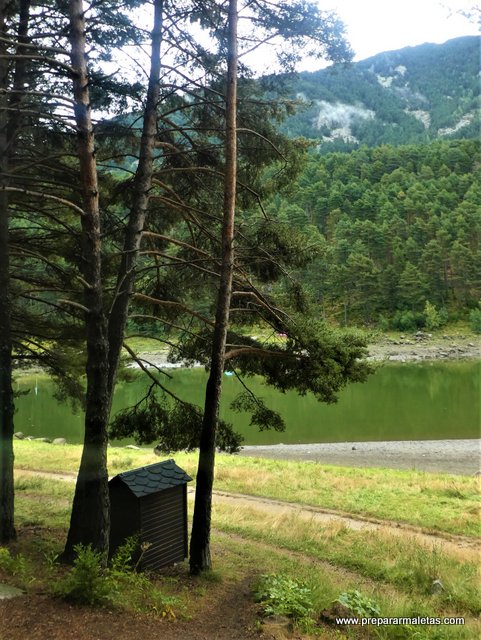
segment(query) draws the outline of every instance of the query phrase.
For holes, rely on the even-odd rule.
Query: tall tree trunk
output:
[[[8,197],[5,188],[8,183],[8,98],[7,93],[9,80],[8,71],[7,47],[4,42],[0,41],[0,190],[0,357],[0,543],[5,543],[15,539],[14,512],[13,464],[14,460],[13,447],[13,425],[14,405],[12,383],[11,303],[10,290],[9,241],[9,218]],[[6,14],[7,4],[6,0],[0,0],[0,36],[6,37]]]
[[[14,462],[13,443],[14,421],[14,400],[12,384],[12,349],[10,271],[9,246],[9,203],[8,194],[5,188],[9,183],[10,162],[15,150],[15,137],[21,125],[21,114],[10,113],[7,109],[20,103],[25,78],[26,62],[25,58],[18,58],[14,67],[13,87],[16,91],[10,99],[8,92],[9,88],[9,66],[7,46],[4,41],[0,41],[0,223],[0,543],[6,543],[16,538],[14,523]],[[21,0],[19,8],[19,21],[17,54],[23,54],[22,44],[27,38],[30,7],[30,0]],[[0,0],[0,36],[7,37],[7,13],[12,13],[12,3],[7,0]]]
[[[107,462],[107,430],[110,406],[108,390],[108,355],[107,324],[104,310],[101,269],[101,244],[98,183],[87,69],[85,36],[86,28],[82,0],[70,0],[70,25],[71,63],[76,72],[73,81],[75,119],[77,129],[79,168],[84,212],[81,217],[82,233],[82,273],[86,283],[84,297],[87,310],[85,316],[87,359],[86,369],[87,379],[84,445],[77,480],[67,541],[62,557],[63,561],[72,561],[75,556],[74,546],[80,543],[91,546],[107,556],[109,537],[109,504]]]
[[[160,95],[160,83],[162,28],[164,0],[154,0],[154,24],[152,34],[150,69],[138,165],[135,176],[133,201],[127,225],[122,257],[117,280],[116,295],[110,312],[108,329],[109,347],[109,393],[112,399],[128,315],[129,304],[135,277],[135,270],[145,223],[152,184],[153,166],[157,125],[157,112]]]
[[[212,565],[210,547],[211,513],[215,458],[215,444],[225,356],[225,348],[228,327],[234,265],[234,234],[237,168],[237,134],[236,130],[237,70],[238,57],[237,52],[237,0],[230,0],[228,19],[228,58],[226,104],[225,171],[222,239],[222,258],[211,359],[210,373],[206,388],[203,422],[201,430],[194,511],[190,548],[190,570],[193,575],[210,569]]]

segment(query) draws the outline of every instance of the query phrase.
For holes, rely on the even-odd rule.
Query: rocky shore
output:
[[[447,473],[459,475],[479,475],[481,467],[481,439],[448,440],[400,441],[364,442],[275,445],[263,446],[244,446],[239,455],[253,457],[305,461],[352,467],[376,467],[396,469],[414,469],[423,471]]]
[[[401,334],[394,338],[383,338],[378,342],[369,345],[369,352],[372,359],[377,361],[410,362],[436,360],[471,359],[481,359],[481,340],[478,336],[452,335],[433,336],[429,333],[419,331],[414,334]]]

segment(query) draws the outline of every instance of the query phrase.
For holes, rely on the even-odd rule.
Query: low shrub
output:
[[[472,309],[469,316],[470,322],[470,327],[473,332],[477,334],[481,334],[481,301],[477,307],[479,308]]]
[[[149,579],[148,575],[136,571],[141,555],[146,549],[147,545],[139,545],[139,538],[135,536],[127,539],[115,554],[109,568],[103,567],[103,556],[88,546],[78,545],[74,548],[77,554],[73,567],[65,577],[57,582],[53,588],[54,594],[67,600],[92,606],[113,605],[136,611],[149,612],[172,619],[176,617],[174,609],[180,606],[177,598],[166,595]]]
[[[381,615],[379,605],[375,602],[357,590],[350,590],[339,595],[336,601],[340,603],[355,615],[361,617],[378,617]]]
[[[73,567],[66,576],[55,583],[53,587],[54,594],[67,600],[92,606],[104,605],[112,602],[113,584],[108,571],[103,567],[103,557],[101,553],[94,550],[90,546],[85,546],[78,544],[74,548],[77,555]]]
[[[26,588],[35,581],[30,564],[23,554],[12,555],[8,549],[4,547],[0,547],[0,570],[2,570],[9,575],[15,577],[17,585]]]
[[[412,331],[424,327],[425,323],[425,318],[423,313],[415,312],[408,310],[403,311],[397,311],[391,321],[391,325],[393,329],[403,331]]]
[[[256,599],[261,603],[265,615],[280,615],[289,617],[298,622],[309,618],[313,610],[312,593],[308,586],[303,582],[282,574],[266,574],[261,576],[255,590]]]

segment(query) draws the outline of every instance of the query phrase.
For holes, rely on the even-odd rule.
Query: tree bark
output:
[[[160,83],[162,28],[164,0],[154,0],[154,22],[152,34],[150,70],[138,164],[135,177],[133,201],[129,216],[124,243],[123,252],[117,280],[116,295],[110,312],[108,328],[109,350],[109,380],[108,385],[109,393],[112,399],[128,315],[129,304],[133,289],[136,268],[152,185],[153,167],[157,126],[157,110],[160,97]]]
[[[228,48],[226,102],[225,163],[222,239],[222,259],[213,338],[210,372],[206,390],[203,421],[200,440],[194,512],[190,548],[190,572],[196,574],[212,568],[210,545],[212,490],[214,477],[216,433],[225,357],[226,340],[228,327],[234,265],[234,242],[237,163],[237,126],[236,122],[237,106],[237,66],[238,62],[237,47],[237,0],[230,0],[228,18]]]
[[[74,498],[68,535],[62,560],[68,562],[75,558],[75,544],[90,545],[107,557],[109,537],[109,504],[107,462],[107,432],[110,404],[108,390],[108,349],[106,316],[104,311],[101,266],[102,261],[98,182],[86,60],[85,22],[83,0],[70,0],[70,26],[71,60],[75,73],[73,84],[75,117],[77,132],[79,168],[83,203],[82,228],[82,274],[86,283],[84,297],[87,310],[85,316],[87,360],[86,368],[87,382],[84,444]]]
[[[10,288],[9,221],[8,197],[5,188],[8,183],[8,99],[7,95],[8,85],[8,61],[6,57],[7,51],[4,43],[0,41],[0,90],[0,155],[0,320],[0,543],[8,543],[16,537],[14,525],[13,448],[13,425],[14,405],[12,383],[11,303]],[[6,0],[0,0],[0,35],[6,36]]]
[[[7,543],[15,539],[16,535],[14,523],[14,459],[13,444],[14,422],[14,398],[12,384],[12,335],[11,322],[12,310],[10,285],[9,226],[9,202],[8,193],[5,189],[9,184],[9,171],[15,144],[15,137],[21,125],[20,116],[9,115],[8,107],[20,102],[21,98],[20,90],[24,87],[26,60],[16,62],[13,77],[13,86],[18,92],[9,97],[9,62],[7,57],[8,51],[5,42],[0,41],[0,218],[0,543]],[[21,45],[27,38],[30,8],[30,0],[21,0],[19,8],[19,20],[17,53],[22,54]],[[7,38],[7,13],[12,10],[11,3],[6,0],[0,0],[0,35]]]

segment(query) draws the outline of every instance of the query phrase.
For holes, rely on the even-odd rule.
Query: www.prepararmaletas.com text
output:
[[[356,618],[358,617],[336,618],[336,623],[340,625],[358,625],[365,626],[372,625],[376,626],[393,625],[464,625],[465,621],[464,617],[435,617],[420,616],[416,617],[366,617]]]

